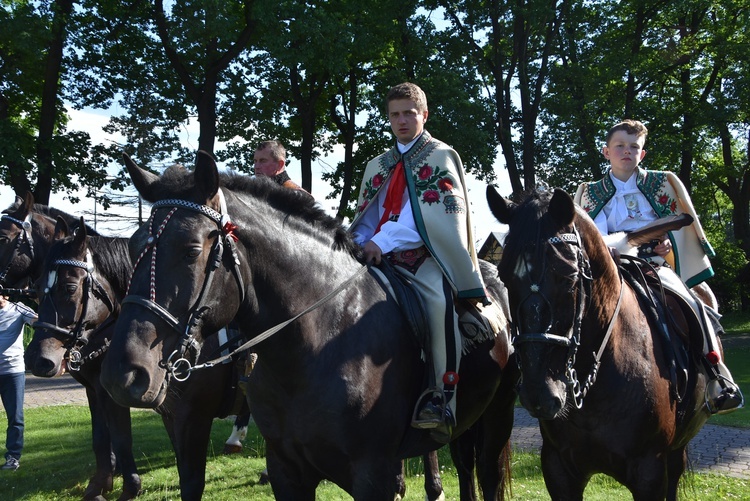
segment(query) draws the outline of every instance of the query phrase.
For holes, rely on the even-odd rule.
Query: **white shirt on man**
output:
[[[383,254],[394,251],[403,251],[420,247],[425,244],[417,231],[407,189],[402,196],[402,208],[398,221],[388,221],[383,224],[379,232],[375,234],[375,230],[385,210],[383,206],[391,179],[391,178],[382,186],[373,202],[378,205],[378,211],[371,210],[362,219],[353,234],[355,240],[360,246],[371,239],[380,248]],[[421,135],[406,145],[397,142],[397,147],[402,154],[407,152]]]

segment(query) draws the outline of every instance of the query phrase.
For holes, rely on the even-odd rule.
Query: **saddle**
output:
[[[383,259],[378,267],[372,269],[381,273],[374,273],[385,288],[390,291],[396,300],[419,346],[426,356],[426,360],[430,359],[429,324],[426,313],[426,308],[421,296],[407,277],[396,271],[394,267],[387,259]]]
[[[420,347],[425,354],[429,355],[430,337],[429,324],[424,303],[419,293],[408,278],[395,270],[394,266],[388,260],[384,259],[376,270],[383,275],[376,274],[376,276],[393,295],[398,303]],[[486,306],[469,304],[467,301],[455,300],[454,305],[458,318],[459,330],[464,340],[463,354],[467,353],[474,343],[487,339],[502,330],[502,326],[494,325],[488,317],[483,312]]]
[[[700,352],[700,348],[690,350],[692,346],[703,346],[701,323],[690,305],[681,295],[663,285],[654,266],[644,259],[628,256],[621,256],[620,267],[624,279],[635,292],[642,310],[653,325],[657,326],[657,337],[655,341],[660,342],[670,375],[673,397],[680,403],[687,392],[690,366],[700,366],[696,354]]]

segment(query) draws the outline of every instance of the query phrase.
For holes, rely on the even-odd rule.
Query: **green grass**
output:
[[[19,471],[13,472],[0,472],[0,497],[5,500],[22,500],[43,501],[80,499],[94,468],[94,462],[90,439],[90,423],[88,409],[83,406],[59,406],[30,409],[26,410],[26,444]],[[224,420],[216,420],[213,428],[207,468],[207,483],[204,499],[210,501],[243,499],[273,500],[271,487],[256,484],[264,465],[264,442],[252,427],[242,455],[222,456],[220,452],[232,424]],[[178,477],[173,453],[160,418],[151,411],[133,410],[134,450],[144,487],[141,500],[179,500]],[[713,475],[690,473],[684,478],[682,500],[729,499],[750,499],[750,480]],[[513,459],[513,500],[549,500],[541,475],[539,455],[515,451]],[[588,487],[585,496],[586,501],[632,499],[626,490],[608,477],[596,475]],[[457,478],[446,447],[439,452],[443,483],[447,500],[458,500]],[[407,500],[420,500],[424,498],[420,459],[410,459],[407,465]],[[323,501],[350,499],[342,490],[325,481],[318,489],[316,499]],[[118,476],[115,483],[115,493],[119,493],[123,483]]]
[[[85,406],[59,406],[26,409],[26,443],[20,469],[15,472],[0,472],[0,499],[7,500],[49,501],[54,500],[79,500],[94,470],[89,411]],[[221,456],[223,444],[231,429],[231,422],[216,419],[213,427],[207,467],[206,501],[218,501],[239,499],[273,500],[271,487],[256,484],[264,466],[265,445],[256,429],[252,427],[241,455]],[[151,411],[133,410],[134,450],[144,488],[141,500],[179,500],[179,481],[173,452],[160,418]],[[750,397],[750,335],[747,340],[742,334],[750,334],[750,315],[728,314],[722,321],[727,331],[725,338],[727,363],[746,396]],[[682,501],[713,499],[750,499],[750,480],[732,478],[719,475],[690,473],[682,479]],[[516,451],[513,456],[512,475],[513,500],[542,500],[549,499],[542,477],[539,455]],[[586,489],[585,501],[626,500],[633,499],[624,488],[608,477],[596,475]],[[446,500],[458,499],[457,477],[447,447],[440,450],[440,461]],[[424,498],[421,459],[410,459],[407,463],[407,500],[420,500]],[[713,416],[708,423],[750,428],[750,402],[748,407],[726,416]],[[322,501],[350,499],[342,490],[327,481],[319,487],[316,498]],[[119,494],[122,487],[121,477],[116,478],[114,493]],[[0,423],[5,421],[4,413],[0,412]],[[117,495],[111,494],[108,499],[116,499]]]
[[[730,312],[723,315],[721,322],[722,326],[727,334],[731,335],[744,334],[750,335],[750,312]]]
[[[723,316],[721,320],[725,333],[722,337],[725,354],[725,362],[730,370],[735,381],[740,387],[746,399],[745,407],[727,415],[710,417],[709,423],[713,424],[745,428],[750,428],[750,389],[750,313],[732,312]]]

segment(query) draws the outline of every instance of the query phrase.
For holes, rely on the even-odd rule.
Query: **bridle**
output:
[[[54,261],[52,270],[49,274],[42,301],[50,301],[52,308],[55,313],[55,324],[37,321],[33,325],[34,329],[40,329],[50,331],[60,335],[65,339],[63,345],[68,351],[68,368],[72,371],[78,371],[86,363],[105,353],[109,345],[109,341],[105,342],[101,348],[83,356],[81,351],[95,334],[84,338],[85,326],[90,298],[93,296],[99,299],[108,309],[110,313],[105,321],[94,329],[94,333],[101,331],[115,321],[113,314],[116,309],[116,305],[103,285],[98,281],[94,275],[95,270],[91,253],[87,249],[85,261],[70,259],[59,259]],[[81,312],[72,329],[66,329],[58,326],[58,313],[54,301],[49,293],[57,284],[57,278],[61,266],[69,266],[83,269],[86,273],[83,284]]]
[[[186,357],[187,350],[192,350],[195,354],[199,351],[196,339],[202,318],[210,308],[204,305],[204,298],[209,290],[215,274],[225,256],[229,256],[233,265],[232,270],[238,285],[241,305],[244,301],[245,290],[240,268],[240,260],[236,243],[237,237],[233,232],[238,228],[232,222],[227,213],[223,192],[218,190],[221,213],[208,206],[180,199],[165,199],[153,203],[150,217],[147,223],[149,232],[145,247],[135,262],[128,288],[128,293],[122,301],[123,305],[127,303],[138,305],[145,308],[158,316],[179,335],[175,348],[163,363],[168,375],[179,381],[186,380],[190,373],[191,363]],[[205,280],[197,299],[187,314],[187,321],[182,323],[165,308],[156,302],[156,262],[159,240],[172,217],[180,209],[189,210],[205,216],[217,225],[219,233],[211,248]],[[149,297],[143,297],[129,293],[132,280],[136,270],[149,252],[151,253],[149,268]],[[154,225],[156,211],[163,208],[169,209],[165,217],[156,228]]]
[[[580,346],[582,321],[586,310],[586,304],[590,300],[593,280],[589,260],[585,255],[577,227],[573,225],[572,232],[558,234],[547,239],[546,245],[568,245],[573,247],[576,257],[578,271],[577,275],[575,303],[575,315],[569,336],[552,333],[553,317],[550,312],[549,321],[543,332],[519,332],[519,321],[522,305],[533,298],[540,298],[543,304],[552,312],[551,302],[544,294],[541,286],[547,275],[547,259],[543,257],[541,272],[538,279],[532,279],[527,294],[518,304],[512,325],[514,346],[529,343],[547,343],[567,348],[567,356],[565,373],[566,383],[576,408],[580,409],[583,405],[583,401],[596,380],[602,356],[613,330],[615,320],[619,314],[623,293],[622,277],[620,277],[621,286],[618,302],[598,351],[593,353],[594,363],[582,386],[575,368],[577,352]],[[541,256],[547,256],[543,251]]]
[[[4,213],[0,218],[0,221],[9,221],[17,226],[21,230],[14,240],[14,245],[13,250],[7,263],[0,274],[0,286],[4,286],[8,273],[10,270],[13,262],[20,253],[20,250],[23,243],[28,243],[32,262],[35,256],[33,241],[31,234],[32,226],[31,222],[33,213],[29,212],[23,220],[18,219]]]
[[[238,238],[233,232],[239,228],[229,218],[223,193],[219,190],[221,213],[209,207],[180,199],[171,199],[155,202],[148,223],[149,233],[147,244],[135,262],[133,274],[147,253],[151,252],[149,298],[129,294],[123,299],[122,304],[129,303],[140,305],[160,317],[180,336],[176,342],[177,347],[162,363],[167,373],[167,377],[180,381],[185,381],[193,371],[212,367],[229,359],[235,355],[256,345],[283,329],[304,315],[316,309],[353,283],[357,278],[367,272],[368,267],[364,264],[350,277],[317,301],[289,319],[268,329],[231,351],[215,359],[193,366],[185,356],[189,349],[197,354],[198,346],[195,339],[202,316],[210,309],[206,306],[202,306],[203,299],[209,289],[215,273],[225,255],[230,256],[233,264],[232,271],[237,281],[240,297],[240,305],[245,301],[245,291],[240,268],[240,260],[236,242]],[[191,210],[211,219],[220,230],[220,235],[213,244],[207,274],[199,296],[188,313],[188,320],[183,324],[163,307],[156,302],[155,295],[156,280],[155,275],[157,246],[159,239],[172,216],[179,208]],[[154,231],[154,215],[159,208],[171,209]],[[225,349],[224,345],[217,350]]]

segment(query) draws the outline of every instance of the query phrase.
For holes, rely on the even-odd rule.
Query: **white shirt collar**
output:
[[[421,136],[421,134],[418,136],[410,142],[408,144],[404,145],[397,141],[397,147],[400,153],[403,154],[407,152],[414,144],[414,143],[418,141]]]
[[[619,192],[622,190],[630,190],[637,189],[637,182],[636,184],[637,177],[635,172],[625,181],[620,180],[613,175],[610,170],[609,175],[617,191]]]

